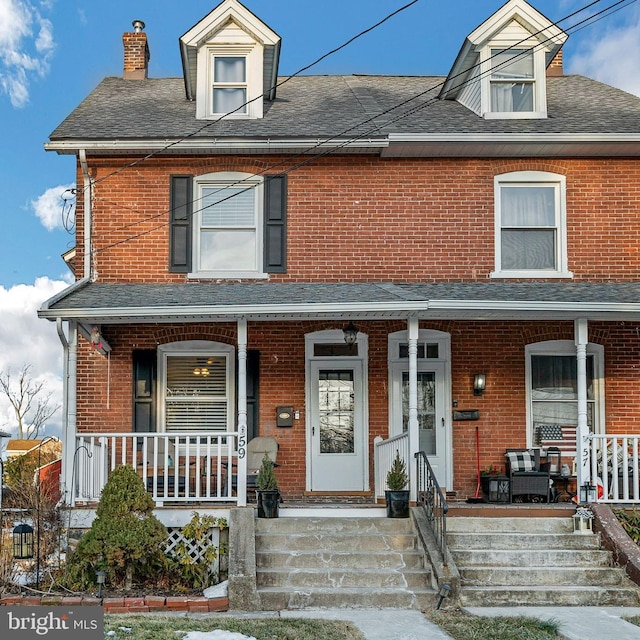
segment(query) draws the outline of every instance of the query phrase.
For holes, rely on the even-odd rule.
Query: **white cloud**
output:
[[[49,188],[37,198],[31,201],[31,205],[36,215],[40,220],[45,228],[49,230],[69,228],[73,222],[68,220],[69,215],[73,216],[75,201],[75,196],[69,191],[76,186],[72,184],[67,184]]]
[[[582,44],[567,62],[567,72],[584,75],[619,88],[630,93],[640,96],[640,66],[638,62],[640,58],[640,9],[624,14],[628,18],[624,25],[607,26],[605,30],[591,34],[591,38],[583,36]]]
[[[45,76],[49,69],[49,59],[55,47],[52,22],[41,15],[39,8],[27,0],[0,0],[0,87],[9,97],[13,107],[23,107],[28,103],[30,75]],[[40,9],[50,9],[50,2],[40,2]]]
[[[47,278],[38,278],[33,285],[20,284],[7,289],[0,287],[0,305],[2,321],[0,325],[0,371],[5,372],[10,371],[15,378],[23,366],[29,365],[34,381],[43,381],[48,391],[52,392],[51,402],[55,405],[62,403],[62,346],[57,333],[55,324],[37,317],[37,310],[43,302],[67,286],[65,282],[51,280]],[[0,429],[15,433],[16,426],[13,411],[5,397],[0,397]],[[55,414],[46,427],[45,435],[61,435],[62,410]]]

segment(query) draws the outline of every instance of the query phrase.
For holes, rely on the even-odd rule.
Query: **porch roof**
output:
[[[467,282],[411,283],[376,282],[356,283],[279,283],[261,282],[161,284],[97,283],[81,280],[45,302],[37,314],[44,318],[99,323],[229,321],[241,318],[253,320],[342,318],[377,319],[404,319],[411,317],[430,319],[564,319],[619,320],[640,318],[640,282]]]

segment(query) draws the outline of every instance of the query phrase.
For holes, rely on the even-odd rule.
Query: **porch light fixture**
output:
[[[439,598],[436,609],[439,609],[444,599],[449,596],[452,589],[451,585],[444,583],[439,586]]]
[[[96,582],[98,585],[98,590],[97,597],[100,598],[102,597],[102,590],[104,583],[105,585],[106,577],[106,571],[102,571],[98,570],[100,571],[96,571]]]
[[[358,330],[351,320],[347,327],[343,329],[345,343],[350,346],[356,343],[357,338]]]
[[[474,375],[474,380],[473,387],[474,395],[479,396],[483,393],[486,387],[486,374],[482,373],[478,373]]]
[[[16,559],[29,559],[34,557],[34,530],[29,524],[22,523],[13,528],[13,557]]]

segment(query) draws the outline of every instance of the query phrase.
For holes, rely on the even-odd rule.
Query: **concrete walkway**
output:
[[[504,616],[524,616],[537,618],[541,620],[553,620],[559,623],[559,632],[569,640],[640,640],[640,627],[625,621],[622,617],[640,616],[640,608],[604,607],[517,607],[469,607],[463,609],[474,615],[489,617]]]
[[[450,640],[450,636],[431,622],[419,610],[393,609],[306,609],[302,610],[288,610],[278,612],[281,618],[307,618],[349,621],[354,623],[363,633],[367,640]]]

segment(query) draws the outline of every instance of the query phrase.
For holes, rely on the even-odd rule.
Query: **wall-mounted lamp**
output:
[[[347,327],[343,329],[345,343],[350,346],[356,343],[357,338],[358,330],[356,326],[350,321]]]
[[[26,559],[33,558],[34,554],[34,529],[28,524],[23,523],[16,526],[13,530],[13,557],[16,559]]]
[[[479,396],[484,392],[486,385],[486,374],[482,373],[478,373],[474,375],[474,380],[473,387],[474,395]]]

